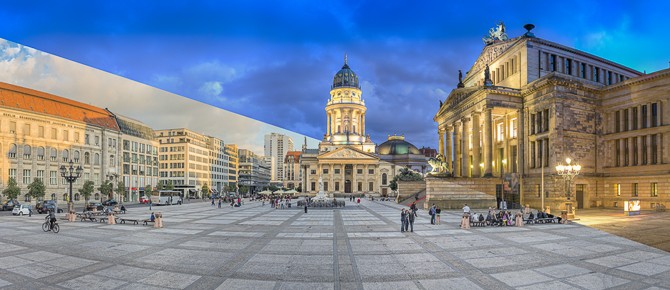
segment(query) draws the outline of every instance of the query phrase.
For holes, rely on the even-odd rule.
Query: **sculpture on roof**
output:
[[[459,72],[458,77],[458,81],[459,81],[457,85],[457,88],[464,88],[464,85],[462,81],[462,74],[461,70],[457,71]]]
[[[484,85],[487,86],[492,86],[493,83],[492,82],[490,75],[490,70],[488,64],[486,64],[484,74]]]
[[[488,35],[485,35],[482,39],[486,46],[494,43],[497,41],[504,41],[508,39],[508,37],[506,33],[505,32],[505,26],[503,22],[501,21],[495,26],[497,27],[490,28],[489,31]]]

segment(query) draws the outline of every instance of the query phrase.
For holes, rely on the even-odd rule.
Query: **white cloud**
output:
[[[206,82],[202,84],[198,90],[199,93],[206,97],[213,98],[215,98],[220,97],[222,92],[223,92],[223,88],[220,82],[216,81],[209,81],[211,82]]]

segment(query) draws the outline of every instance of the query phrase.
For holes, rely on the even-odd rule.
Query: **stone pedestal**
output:
[[[442,178],[428,177],[426,180],[426,201],[423,207],[428,208],[434,204],[443,209],[461,209],[466,203],[470,208],[477,209],[487,209],[490,207],[496,207],[496,200],[495,196],[486,192],[491,192],[495,193],[495,185],[500,183],[499,179],[485,178]]]

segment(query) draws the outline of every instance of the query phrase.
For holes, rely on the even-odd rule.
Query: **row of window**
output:
[[[615,157],[614,164],[616,167],[627,166],[632,166],[652,164],[658,164],[658,154],[659,134],[653,134],[655,135],[639,136],[614,140],[615,146],[614,145]]]
[[[46,150],[45,147],[36,147],[35,154],[38,161],[46,160],[45,159]],[[29,145],[23,145],[23,159],[32,159],[32,153],[33,155],[32,147]],[[10,144],[8,154],[8,158],[13,159],[17,158],[17,152],[18,148],[16,144]],[[55,148],[49,148],[49,157],[50,161],[56,161],[58,156],[58,150]],[[64,149],[61,154],[62,160],[64,162],[70,162],[70,152],[68,149]],[[80,162],[81,155],[79,150],[74,150],[73,152],[72,161],[76,163]],[[84,152],[83,158],[84,157],[83,161],[85,165],[90,165],[91,161],[91,154],[88,152]],[[100,165],[100,154],[95,152],[93,160],[93,165]],[[110,157],[113,163],[113,154]]]
[[[17,181],[17,183],[20,182],[24,185],[27,185],[33,182],[32,171],[31,169],[23,169],[22,174],[23,172],[22,179],[17,179],[17,175],[18,171],[16,168],[9,168],[9,177]],[[61,177],[60,173],[56,170],[49,170],[49,176],[48,185],[57,186],[59,177],[61,180],[61,185],[67,185],[69,184],[66,179]],[[80,185],[84,183],[84,181],[90,180],[90,173],[84,173],[83,177],[76,180],[74,184]],[[36,178],[45,183],[45,170],[36,170]],[[96,184],[99,179],[99,173],[94,173],[94,180]]]
[[[327,168],[323,168],[322,171],[323,174],[327,174],[329,173],[329,169]],[[339,168],[335,168],[337,169],[334,169],[334,174],[340,174],[340,172],[341,172]],[[375,170],[376,169],[368,169],[368,174],[374,174]],[[363,169],[357,169],[357,174],[363,174]],[[316,174],[316,170],[312,170],[312,174]],[[347,171],[346,174],[350,174],[351,173]]]
[[[150,144],[146,144],[128,140],[123,140],[123,150],[128,151],[143,153],[150,154],[157,154],[157,148],[153,146]]]
[[[541,139],[534,141],[530,141],[530,168],[534,168],[549,167],[549,139],[547,138],[545,139]]]
[[[549,122],[550,118],[549,109],[545,109],[539,111],[535,113],[530,114],[530,118],[529,122],[530,126],[530,135],[541,133],[549,131]]]
[[[33,136],[32,129],[33,125],[28,123],[23,124],[22,132],[23,136]],[[9,125],[8,132],[11,134],[17,134],[17,125],[16,121],[9,121]],[[37,126],[37,138],[46,138],[45,130],[46,132],[45,126]],[[70,130],[63,129],[60,135],[62,136],[62,141],[70,142]],[[53,140],[58,140],[59,131],[58,128],[50,128],[50,138]],[[73,139],[75,143],[80,143],[80,133],[75,131],[73,134]],[[109,138],[108,146],[111,147],[116,148],[116,139]],[[101,137],[96,135],[94,138],[94,142],[95,146],[100,146]],[[85,134],[84,145],[90,145],[90,134]]]
[[[650,197],[658,197],[658,184],[656,183],[650,183]],[[631,187],[631,196],[634,197],[639,197],[639,184],[637,183],[632,183],[630,189]],[[621,196],[621,185],[619,182],[618,184],[614,184],[613,188],[615,196]]]
[[[508,61],[501,65],[491,72],[491,78],[493,83],[496,84],[503,81],[509,77],[509,76],[513,75],[517,72],[517,68],[518,62],[516,57],[511,57]]]
[[[547,70],[554,72],[560,72],[569,75],[578,77],[607,85],[613,84],[627,80],[629,77],[605,69],[572,59],[554,54],[544,53],[544,61],[542,62]]]
[[[357,191],[363,191],[363,182],[358,182],[357,185]],[[369,182],[368,185],[368,191],[374,191],[374,182]],[[334,191],[340,191],[340,182],[335,182]],[[311,182],[311,191],[316,191],[316,182]],[[328,182],[323,182],[324,187],[324,191],[328,191]]]
[[[653,103],[649,105],[642,105],[621,110],[616,111],[615,113],[614,132],[621,132],[659,126],[661,124],[659,116],[659,103]]]

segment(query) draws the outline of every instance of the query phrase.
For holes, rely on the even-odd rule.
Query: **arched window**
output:
[[[16,158],[17,148],[16,144],[10,144],[10,147],[8,153],[8,157],[11,158]]]
[[[77,193],[74,195],[74,199],[75,201],[79,201],[80,199],[80,195],[81,194]]]
[[[31,196],[27,194],[24,196],[24,201],[27,202],[31,202]]]
[[[38,147],[37,150],[37,160],[44,160],[45,152],[45,148],[43,147]]]
[[[67,194],[63,194],[63,201],[67,201]]]
[[[387,179],[387,175],[388,174],[384,173],[382,175],[382,185],[386,185],[388,180]]]
[[[99,153],[95,153],[94,158],[94,165],[100,165],[100,155]]]
[[[26,159],[30,159],[31,157],[31,151],[32,149],[30,145],[24,145],[23,150],[23,158]]]
[[[63,162],[69,162],[69,151],[66,149],[64,149],[62,154],[62,158]]]
[[[74,161],[75,163],[79,163],[80,156],[80,152],[77,150],[75,150],[73,156]]]
[[[89,152],[85,152],[84,155],[84,163],[85,165],[89,165],[90,163],[90,154]]]
[[[57,159],[57,150],[55,148],[51,148],[50,151],[50,160],[52,161],[56,161]]]

